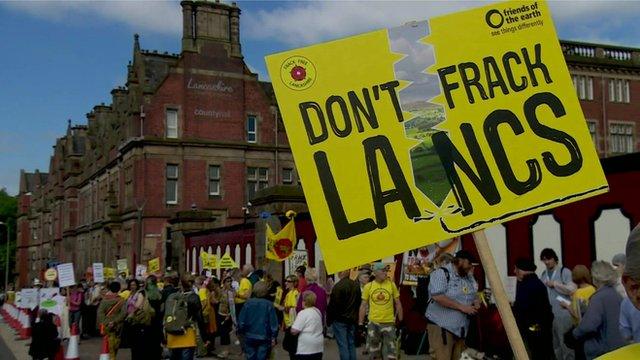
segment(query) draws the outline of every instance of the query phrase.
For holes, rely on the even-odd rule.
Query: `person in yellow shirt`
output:
[[[276,307],[283,312],[283,323],[285,331],[284,332],[283,347],[289,354],[291,359],[295,359],[297,339],[290,331],[295,319],[298,299],[300,293],[297,289],[298,283],[298,279],[296,275],[289,275],[285,280],[286,295],[285,296],[282,305],[277,304]]]
[[[234,299],[236,314],[238,317],[240,313],[245,302],[250,298],[252,291],[252,285],[249,279],[248,280],[248,275],[252,273],[254,269],[251,264],[245,264],[242,269],[241,277],[242,277],[239,281],[239,287],[237,291]]]
[[[395,323],[396,317],[400,323],[403,318],[402,308],[397,287],[387,276],[387,268],[383,263],[379,262],[373,265],[373,271],[375,280],[366,284],[363,289],[362,296],[362,303],[360,307],[359,318],[359,325],[363,324],[367,308],[369,308],[367,331],[368,352],[373,358],[390,359],[397,359],[396,338],[396,330]]]
[[[591,296],[596,292],[596,288],[592,284],[591,275],[589,269],[583,265],[576,265],[572,271],[572,280],[577,286],[577,290],[571,295],[571,303],[560,302],[561,306],[568,310],[572,316],[575,326],[579,323],[582,317],[582,315],[586,310]]]

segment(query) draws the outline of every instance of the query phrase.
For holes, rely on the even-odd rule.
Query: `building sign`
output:
[[[194,111],[194,115],[197,116],[209,117],[214,118],[230,118],[231,116],[231,111],[227,110],[228,111],[219,111],[213,110],[199,109],[195,109]]]
[[[268,56],[266,61],[317,234],[329,273],[357,266],[364,263],[606,192],[608,187],[561,50],[548,7],[544,2],[509,1],[496,4]]]
[[[187,89],[199,90],[204,91],[209,91],[223,93],[233,93],[233,88],[225,83],[221,80],[214,81],[210,82],[193,80],[193,78],[189,78],[187,85]]]

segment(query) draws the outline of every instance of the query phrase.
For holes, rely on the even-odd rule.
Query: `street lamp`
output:
[[[5,283],[4,287],[5,291],[6,292],[8,288],[9,270],[9,254],[10,232],[9,223],[0,222],[0,225],[4,225],[6,229],[6,233],[7,243],[6,248],[5,269]]]

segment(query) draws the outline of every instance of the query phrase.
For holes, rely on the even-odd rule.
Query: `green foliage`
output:
[[[10,240],[9,257],[9,266],[10,272],[15,267],[16,249],[16,229],[17,207],[17,198],[8,194],[4,188],[0,190],[0,222],[2,222],[6,225],[0,225],[0,286],[4,286],[4,275],[5,277],[7,242],[6,244],[7,234],[7,227],[11,236]]]

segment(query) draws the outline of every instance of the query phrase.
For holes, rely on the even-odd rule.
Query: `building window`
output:
[[[208,175],[209,191],[209,195],[220,195],[220,166],[218,165],[210,165],[209,168]]]
[[[633,124],[611,123],[609,125],[610,143],[610,147],[611,153],[630,153],[634,152],[634,128]]]
[[[257,120],[256,116],[251,115],[247,117],[247,141],[251,143],[253,143],[257,142]]]
[[[172,164],[166,164],[166,187],[165,191],[166,201],[167,204],[177,204],[178,200],[178,165]]]
[[[247,167],[247,191],[248,199],[254,199],[256,192],[267,187],[268,185],[268,177],[269,169],[260,167]]]
[[[282,171],[282,180],[283,184],[287,184],[289,185],[293,183],[293,169],[291,168],[284,168]]]
[[[611,102],[630,103],[630,93],[629,84],[628,80],[622,79],[609,79],[609,101]]]
[[[588,128],[593,142],[596,149],[598,149],[597,138],[597,123],[594,121],[587,121]]]
[[[178,110],[174,109],[166,109],[166,138],[178,138]]]
[[[593,100],[593,78],[589,76],[574,75],[572,76],[574,87],[580,100]]]

